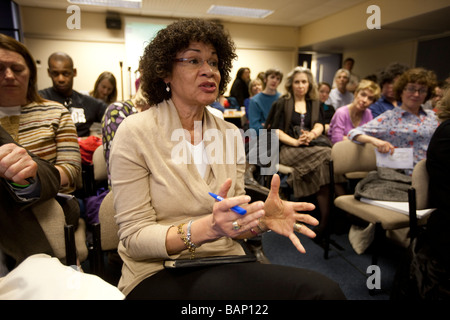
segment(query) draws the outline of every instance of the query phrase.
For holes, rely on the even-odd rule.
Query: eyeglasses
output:
[[[427,94],[428,90],[428,89],[423,88],[419,89],[417,89],[413,87],[406,87],[404,90],[409,93],[411,94],[415,94],[417,91],[420,95],[424,95]]]
[[[219,62],[218,61],[214,59],[204,60],[200,58],[178,58],[173,60],[175,62],[180,62],[189,67],[192,69],[197,69],[201,68],[204,64],[205,62],[210,66],[213,71],[218,71]]]

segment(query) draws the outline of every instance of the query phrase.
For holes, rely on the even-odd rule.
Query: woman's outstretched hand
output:
[[[265,214],[260,220],[271,230],[281,235],[288,237],[300,253],[306,252],[298,237],[294,232],[294,223],[299,227],[296,231],[305,235],[311,238],[315,238],[315,233],[305,225],[303,223],[314,226],[318,224],[318,220],[308,214],[302,214],[297,212],[302,211],[312,211],[315,207],[312,203],[300,202],[283,201],[279,196],[280,178],[276,173],[272,179],[270,192],[265,202],[264,207]]]

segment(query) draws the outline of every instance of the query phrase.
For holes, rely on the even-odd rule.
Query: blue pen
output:
[[[247,211],[244,209],[238,206],[235,206],[231,208],[231,210],[237,213],[242,215],[246,214]],[[213,193],[209,192],[210,195],[215,199],[219,201],[225,200],[222,197]]]

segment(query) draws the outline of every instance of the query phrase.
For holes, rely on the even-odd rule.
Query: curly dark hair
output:
[[[223,94],[230,80],[230,73],[232,66],[232,62],[237,56],[235,52],[235,46],[229,35],[222,26],[212,21],[197,19],[183,19],[169,25],[165,28],[160,30],[151,42],[146,47],[140,61],[140,65],[142,77],[142,88],[150,106],[171,98],[171,91],[167,92],[165,83],[163,79],[171,74],[174,62],[173,61],[178,53],[187,48],[191,42],[200,42],[212,45],[215,49],[218,55],[219,61],[219,71],[221,76],[221,80],[219,84],[219,95]]]
[[[380,72],[378,77],[379,79],[379,84],[382,88],[384,84],[388,83],[392,83],[397,76],[399,76],[408,70],[409,68],[408,66],[395,62],[390,64],[384,69]]]
[[[436,75],[433,71],[427,70],[423,68],[413,68],[404,72],[398,79],[395,83],[393,88],[396,99],[400,102],[402,93],[408,83],[415,83],[427,86],[428,91],[424,101],[427,101],[432,95],[435,87],[437,83],[437,79]]]

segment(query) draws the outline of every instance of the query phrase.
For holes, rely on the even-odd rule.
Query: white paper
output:
[[[389,153],[380,153],[375,148],[376,154],[376,163],[378,167],[384,167],[396,169],[413,169],[414,165],[413,164],[413,148],[395,148],[394,152],[392,155]]]
[[[380,207],[398,212],[407,215],[409,215],[409,203],[407,202],[384,201],[378,200],[366,199],[368,198],[361,197],[360,200],[362,202]],[[435,210],[437,209],[433,208],[428,208],[430,209],[417,210],[416,213],[418,219],[420,219],[430,214]]]

